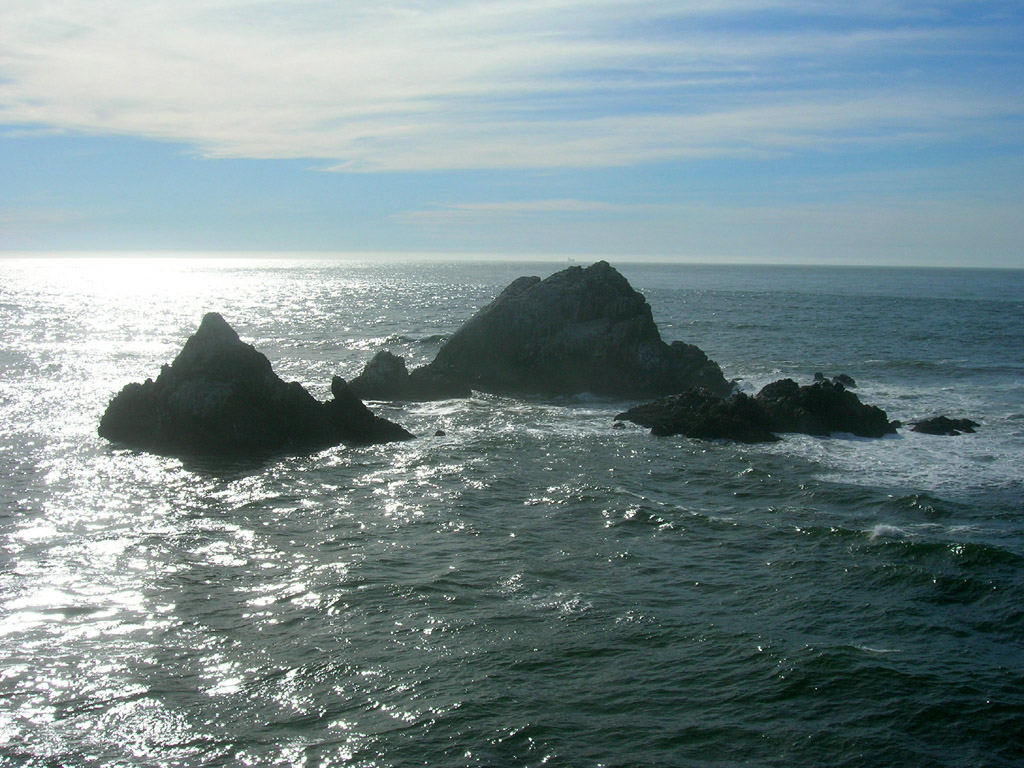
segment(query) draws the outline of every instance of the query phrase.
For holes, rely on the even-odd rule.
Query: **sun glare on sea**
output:
[[[104,296],[132,298],[168,294],[180,295],[190,289],[195,290],[194,276],[197,271],[217,264],[218,260],[212,257],[174,256],[157,256],[142,253],[134,255],[104,255],[71,257],[63,256],[49,260],[51,279],[74,283],[76,288],[86,293]]]

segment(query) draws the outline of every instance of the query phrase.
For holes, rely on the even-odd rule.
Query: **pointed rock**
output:
[[[323,447],[344,442],[382,442],[410,437],[401,427],[372,415],[354,395],[321,404],[298,383],[285,383],[273,371],[269,360],[252,346],[245,343],[219,314],[209,313],[169,367],[165,364],[156,380],[130,384],[112,399],[100,421],[99,436],[135,448],[174,455],[258,454],[287,449]]]

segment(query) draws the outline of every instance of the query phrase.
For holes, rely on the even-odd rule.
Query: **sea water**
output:
[[[552,274],[565,263],[380,261],[347,259],[140,259],[5,259],[0,268],[0,764],[42,766],[1017,766],[1024,753],[1024,272],[669,265],[613,263],[649,301],[663,338],[698,344],[746,392],[785,376],[809,384],[815,372],[853,375],[859,396],[906,423],[938,413],[980,421],[977,434],[937,438],[908,431],[880,440],[789,435],[779,444],[753,446],[651,436],[641,428],[612,429],[614,415],[634,403],[583,396],[555,401],[489,396],[422,404],[370,403],[419,437],[410,442],[232,463],[169,458],[123,449],[96,436],[97,420],[122,385],[158,375],[209,311],[218,311],[288,379],[326,400],[332,374],[352,378],[376,351],[386,347],[415,365],[430,361],[446,338],[516,276]]]

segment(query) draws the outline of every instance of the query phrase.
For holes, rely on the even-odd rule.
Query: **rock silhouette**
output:
[[[350,384],[362,398],[424,400],[466,396],[472,389],[503,395],[535,395],[551,397],[588,393],[600,396],[637,399],[672,394],[697,386],[724,397],[732,388],[719,367],[695,346],[676,341],[670,345],[662,340],[647,301],[609,263],[602,261],[586,268],[573,266],[544,279],[525,276],[514,281],[451,336],[431,363],[409,372],[402,358],[380,352]]]
[[[753,397],[740,393],[724,398],[704,390],[692,390],[633,408],[614,417],[619,421],[625,420],[650,428],[655,435],[682,435],[693,438],[734,440],[745,442],[769,442],[779,439],[775,433],[800,433],[823,436],[835,433],[848,433],[865,437],[879,437],[895,433],[898,423],[889,421],[883,409],[863,403],[841,384],[821,379],[808,386],[801,386],[791,379],[783,379],[767,385]]]
[[[896,432],[898,424],[889,420],[884,410],[861,402],[859,398],[840,383],[832,381],[819,381],[807,386],[801,386],[791,379],[784,379],[769,384],[756,394],[755,398],[766,410],[774,432],[792,432],[823,436],[833,433],[848,433],[863,437],[879,437]]]
[[[979,423],[967,418],[951,418],[941,415],[916,422],[912,427],[912,431],[933,435],[957,436],[966,433],[974,433],[976,427],[980,426]]]
[[[681,434],[687,437],[701,439],[724,439],[748,443],[772,442],[780,440],[771,430],[770,420],[764,408],[747,394],[739,393],[725,399],[704,389],[696,388],[632,408],[616,416],[616,424],[629,421],[651,429],[652,435],[663,436]]]
[[[451,378],[429,364],[408,372],[404,358],[385,350],[376,353],[359,375],[350,382],[351,387],[364,398],[378,400],[439,400],[470,397],[472,388]]]
[[[321,404],[298,383],[286,383],[275,374],[268,359],[249,344],[244,343],[220,314],[208,313],[171,364],[163,366],[157,380],[128,384],[112,399],[100,421],[99,435],[133,448],[174,455],[251,455],[290,449],[305,450],[345,443],[376,443],[411,438],[410,434],[398,425],[373,415],[340,377],[332,379],[332,400]]]
[[[846,374],[840,374],[831,378],[831,382],[834,384],[841,384],[846,388],[856,388],[856,383],[853,378]],[[816,383],[828,380],[822,372],[816,372],[814,375],[814,382]]]

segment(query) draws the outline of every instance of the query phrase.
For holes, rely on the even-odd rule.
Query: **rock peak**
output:
[[[718,366],[696,347],[678,342],[668,345],[662,340],[646,299],[608,262],[600,261],[587,267],[571,266],[543,279],[528,276],[515,280],[452,335],[429,364],[404,375],[404,365],[385,366],[377,357],[363,374],[351,383],[361,397],[384,400],[400,389],[406,399],[428,399],[470,389],[508,395],[566,396],[582,393],[613,397],[636,398],[674,393],[699,385],[724,396],[731,388]]]
[[[196,332],[193,337],[201,340],[223,344],[236,344],[241,342],[237,333],[218,312],[210,312],[205,314]]]
[[[582,270],[585,272],[596,275],[602,275],[613,276],[624,279],[619,271],[608,262],[604,260],[600,260]]]
[[[242,341],[236,332],[219,313],[211,312],[204,316],[197,331],[187,340],[182,349],[172,363],[171,367],[177,376],[201,376],[205,378],[230,379],[244,379],[271,373],[270,361],[250,345]]]

